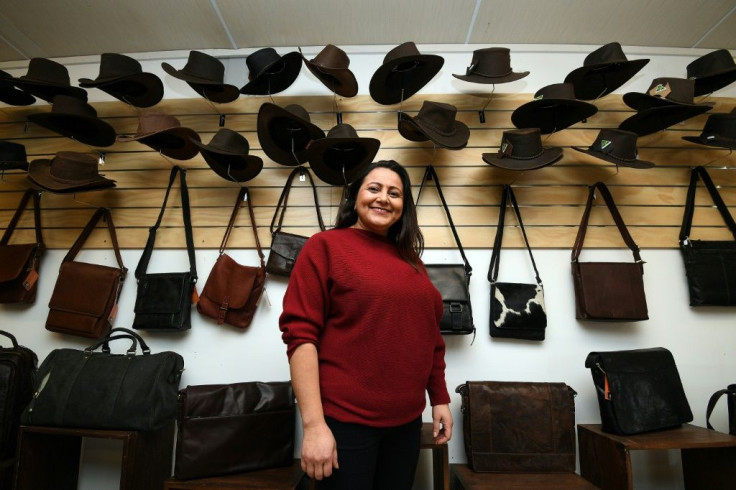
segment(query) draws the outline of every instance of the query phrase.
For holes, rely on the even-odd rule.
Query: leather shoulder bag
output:
[[[205,284],[197,304],[197,309],[201,314],[216,319],[218,324],[226,323],[239,328],[247,328],[250,324],[264,288],[265,278],[265,270],[264,257],[258,236],[252,204],[247,187],[241,187],[232,212],[231,217],[220,246],[219,255],[213,267]],[[260,260],[260,266],[255,267],[240,265],[224,252],[239,210],[243,201],[246,201],[257,250]]]
[[[266,273],[289,277],[297,257],[308,237],[281,231],[291,188],[295,177],[306,175],[309,181],[313,195],[319,227],[321,231],[325,231],[325,226],[322,217],[315,184],[308,169],[300,166],[294,169],[287,179],[278,202],[270,226],[270,230],[272,238],[270,251],[266,266]]]
[[[572,252],[571,260],[577,319],[615,321],[635,321],[649,319],[643,281],[643,266],[638,247],[629,233],[616,207],[608,188],[601,181],[590,187],[585,209]],[[580,262],[579,258],[585,237],[596,189],[603,198],[626,244],[633,253],[634,262]]]
[[[188,192],[186,181],[186,170],[174,165],[171,171],[169,182],[159,216],[154,226],[150,228],[147,242],[135,272],[138,285],[136,300],[134,309],[135,313],[133,328],[138,329],[166,331],[183,331],[191,328],[191,309],[197,277]],[[161,222],[171,188],[178,172],[180,179],[183,219],[190,270],[186,272],[156,273],[152,274],[146,272],[152,255],[157,231]]]
[[[117,311],[117,304],[127,272],[124,266],[118,245],[115,228],[110,211],[105,208],[99,208],[94,214],[63,260],[49,304],[50,309],[46,322],[46,329],[51,331],[91,338],[99,338],[109,331]],[[74,260],[100,219],[106,220],[118,267],[114,267],[75,261]]]
[[[11,347],[0,347],[0,461],[14,457],[21,414],[32,397],[36,370],[38,362],[36,354],[28,348],[18,344],[17,340],[11,333],[0,330],[0,340],[10,339]]]
[[[426,180],[433,180],[459,251],[463,260],[463,264],[424,264],[430,279],[442,295],[444,310],[440,325],[441,333],[445,335],[460,335],[475,334],[469,290],[470,279],[472,272],[472,268],[465,254],[442,191],[440,182],[433,166],[429,165],[425,172],[416,200],[418,204]]]
[[[488,273],[488,279],[491,285],[490,294],[490,336],[495,337],[510,338],[530,340],[544,340],[547,321],[543,287],[525,230],[517,202],[510,184],[504,187],[499,212],[499,220]],[[511,201],[535,274],[536,284],[501,282],[496,281],[498,277],[507,203],[507,199]]]
[[[736,224],[712,180],[704,167],[695,167],[691,172],[691,176],[679,239],[680,250],[683,258],[688,286],[690,306],[716,305],[721,306],[736,306]],[[698,178],[702,180],[734,240],[716,241],[694,240],[690,238],[690,234],[695,206],[695,196]]]
[[[40,211],[40,193],[30,189],[25,191],[17,208],[0,241],[0,303],[23,303],[30,304],[34,302],[36,297],[40,260],[45,250],[42,234]],[[36,242],[25,244],[8,244],[23,212],[32,198],[34,209],[34,222]]]

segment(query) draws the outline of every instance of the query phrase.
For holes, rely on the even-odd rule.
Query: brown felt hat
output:
[[[310,61],[302,54],[303,61],[311,73],[315,76],[329,89],[338,95],[345,97],[352,97],[356,95],[358,91],[358,83],[354,75],[349,68],[350,60],[346,53],[341,49],[333,45],[329,44],[314,58]]]
[[[28,177],[31,183],[51,192],[68,193],[114,187],[115,181],[101,176],[98,171],[98,163],[96,158],[88,154],[68,151],[57,152],[53,159],[40,159],[32,161],[29,166]]]
[[[163,98],[164,90],[163,84],[159,77],[151,73],[143,72],[141,65],[137,60],[125,55],[114,53],[102,53],[100,61],[100,70],[97,79],[79,78],[80,87],[91,88],[97,88],[122,101],[137,107],[149,107],[155,105]]]
[[[591,146],[587,149],[573,146],[575,150],[582,152],[617,165],[640,169],[652,168],[656,165],[651,162],[639,160],[637,148],[636,144],[638,136],[636,133],[619,129],[602,129]]]
[[[456,120],[457,110],[455,106],[449,104],[429,101],[425,101],[415,118],[405,113],[401,113],[401,117],[398,127],[400,134],[405,138],[411,141],[426,141],[430,140],[443,147],[450,149],[461,149],[466,146],[470,135],[468,125]]]
[[[736,63],[728,50],[724,49],[720,49],[701,56],[686,66],[687,79],[693,79],[695,83],[694,94],[696,96],[712,93],[736,81]]]
[[[550,165],[560,159],[563,153],[561,148],[543,148],[541,138],[541,133],[537,127],[504,131],[498,153],[485,153],[481,156],[485,162],[496,167],[512,170],[531,170]]]
[[[594,100],[609,94],[624,84],[640,71],[650,60],[646,59],[628,60],[619,42],[611,42],[597,49],[586,56],[582,67],[575,69],[567,75],[564,81],[573,84],[576,98],[582,100]]]
[[[106,122],[98,118],[96,110],[82,99],[65,95],[58,95],[54,97],[50,112],[31,114],[27,116],[28,120],[57,133],[89,145],[106,147],[112,145],[115,141],[115,130]]]
[[[387,105],[394,104],[411,97],[427,84],[440,70],[444,63],[444,58],[438,55],[421,54],[417,48],[414,42],[406,42],[389,51],[386,55],[382,64],[373,75],[370,81],[369,90],[371,97],[380,104]]]
[[[539,128],[542,134],[552,133],[566,128],[584,120],[596,114],[598,109],[594,104],[575,99],[574,86],[570,83],[559,83],[546,86],[535,93],[533,100],[522,105],[513,112],[511,118],[513,124],[518,128]]]
[[[453,77],[472,83],[489,84],[506,83],[515,81],[523,78],[529,75],[530,71],[520,72],[513,72],[510,63],[510,49],[502,47],[491,47],[474,50],[470,66],[467,69],[465,75],[453,74]]]
[[[310,166],[318,177],[325,182],[334,185],[349,185],[360,171],[372,162],[380,147],[380,140],[373,138],[361,138],[350,124],[338,124],[329,130],[325,138],[316,140],[309,146],[308,155]]]
[[[205,53],[192,50],[189,54],[188,60],[184,68],[178,70],[168,63],[164,62],[160,66],[170,75],[184,81],[199,94],[208,100],[219,103],[225,103],[233,101],[239,97],[239,91],[237,87],[224,83],[224,75],[225,69],[223,63],[216,58]]]
[[[263,103],[259,110],[257,121],[257,132],[260,144],[267,156],[277,163],[288,166],[296,166],[307,161],[308,157],[307,149],[312,142],[325,137],[325,133],[310,121],[309,113],[301,106],[294,103],[283,108],[271,103]]]
[[[138,127],[136,133],[131,136],[118,136],[117,140],[121,142],[139,141],[169,157],[181,160],[187,160],[193,158],[199,151],[199,147],[192,141],[199,141],[201,137],[193,130],[182,126],[177,118],[160,112],[147,111],[141,114]]]
[[[87,101],[87,92],[83,88],[71,86],[70,79],[67,68],[59,63],[45,58],[32,58],[29,63],[26,75],[11,79],[14,85],[22,90],[50,103],[52,103],[55,95],[66,95],[78,98],[84,101]]]
[[[246,138],[235,131],[225,128],[220,128],[207,145],[196,140],[192,141],[199,149],[208,165],[220,176],[228,181],[244,182],[252,179],[259,174],[263,167],[262,158],[249,154],[249,144]]]

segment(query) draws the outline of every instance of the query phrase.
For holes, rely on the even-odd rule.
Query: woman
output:
[[[425,406],[425,391],[430,398],[436,443],[443,443],[451,439],[453,424],[444,374],[445,345],[438,328],[443,309],[441,296],[428,277],[420,259],[423,246],[407,171],[395,161],[372,162],[351,184],[334,229],[313,235],[305,244],[294,267],[285,296],[280,325],[290,362],[291,377],[303,423],[302,467],[311,479],[322,480],[319,489],[408,489],[412,487],[420,446],[421,415]]]

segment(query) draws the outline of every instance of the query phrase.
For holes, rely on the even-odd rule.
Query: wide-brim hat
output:
[[[541,138],[541,132],[537,127],[504,131],[498,153],[483,153],[482,157],[485,162],[496,167],[512,170],[531,170],[551,165],[562,157],[563,153],[562,148],[543,148]]]
[[[699,136],[682,136],[684,140],[704,145],[723,148],[736,149],[736,108],[730,114],[712,114],[708,117],[701,133]]]
[[[0,171],[18,169],[27,170],[28,164],[25,146],[21,144],[4,140],[0,140]]]
[[[164,90],[163,84],[159,77],[154,74],[142,71],[141,63],[132,58],[118,53],[103,53],[101,56],[99,76],[95,79],[79,78],[79,86],[87,88],[97,88],[122,101],[137,107],[145,108],[155,105],[163,98]]]
[[[115,181],[104,177],[98,173],[98,160],[89,154],[68,151],[59,152],[51,159],[40,159],[32,161],[29,166],[28,177],[30,181],[43,189],[54,192],[67,193],[113,187],[115,186]]]
[[[302,55],[298,52],[290,52],[280,57],[274,48],[267,47],[256,51],[246,58],[246,64],[249,69],[249,81],[240,89],[240,93],[251,95],[266,95],[279,93],[290,87],[296,80],[300,72],[302,64]]]
[[[146,111],[139,118],[139,123],[136,133],[130,136],[118,136],[117,140],[121,142],[139,141],[169,157],[181,160],[187,160],[193,158],[199,151],[199,147],[192,141],[199,141],[200,137],[192,128],[182,127],[177,117],[158,112]]]
[[[693,107],[704,106],[709,104],[698,104],[694,103],[694,88],[695,84],[694,80],[680,78],[666,77],[662,77],[653,79],[648,90],[644,93],[631,92],[623,95],[623,100],[625,104],[637,111],[643,111],[649,109],[660,107],[674,106]]]
[[[696,96],[712,93],[736,81],[736,63],[728,50],[724,49],[719,49],[698,58],[686,66],[687,78],[693,79],[695,83],[694,94]]]
[[[205,160],[215,173],[226,180],[240,182],[244,182],[252,179],[259,174],[263,167],[262,158],[249,154],[249,144],[246,138],[234,131],[226,128],[220,128],[207,145],[196,140],[192,141],[199,149]]]
[[[512,82],[523,78],[529,75],[530,71],[520,72],[514,72],[510,64],[510,49],[502,47],[491,47],[477,50],[474,51],[470,66],[466,70],[466,75],[452,74],[455,78],[473,83],[486,84],[496,84]]]
[[[444,58],[438,55],[428,54],[420,54],[414,42],[406,42],[390,50],[385,57],[383,63],[375,72],[370,80],[369,91],[372,98],[379,104],[388,105],[394,104],[409,98],[423,88],[440,70],[444,63]]]
[[[670,106],[655,107],[638,112],[625,120],[619,125],[619,129],[633,132],[640,136],[651,134],[669,127],[705,112],[711,108],[709,105],[672,105]]]
[[[576,98],[582,100],[594,100],[609,94],[627,82],[651,60],[647,59],[628,60],[619,42],[611,42],[595,50],[586,56],[582,67],[575,69],[566,76],[564,82],[573,84]]]
[[[289,105],[283,108],[271,103],[263,103],[260,108],[257,119],[257,132],[260,144],[267,156],[277,163],[288,166],[296,166],[308,160],[308,146],[315,140],[325,138],[325,133],[310,121],[309,113],[302,106],[295,104]]]
[[[32,58],[29,63],[26,75],[11,79],[12,83],[17,87],[26,92],[34,96],[51,103],[56,95],[66,95],[78,98],[84,101],[87,101],[87,92],[83,88],[71,86],[68,71],[66,67],[54,61],[44,58]]]
[[[95,109],[84,101],[80,99],[66,95],[57,95],[53,100],[51,111],[43,113],[31,114],[27,116],[28,120],[57,133],[89,145],[106,147],[112,145],[115,141],[115,130],[106,122],[98,118]]]
[[[237,87],[224,83],[224,75],[225,69],[223,63],[216,58],[205,53],[192,50],[189,54],[188,60],[184,68],[178,70],[168,63],[162,62],[161,66],[167,74],[184,81],[194,90],[208,100],[219,103],[231,102],[239,97],[239,91]]]
[[[585,120],[597,113],[598,109],[595,105],[575,99],[573,84],[567,83],[560,83],[546,86],[535,93],[534,100],[526,103],[514,110],[511,116],[512,123],[518,128],[539,128],[542,134],[546,134],[561,130]]]
[[[348,124],[338,124],[329,130],[325,138],[313,141],[308,150],[308,160],[316,176],[325,182],[332,185],[347,185],[351,183],[360,171],[372,162],[380,147],[380,140],[373,138],[359,138],[354,128]]]
[[[443,147],[450,149],[461,149],[466,146],[470,135],[468,126],[462,122],[456,120],[457,107],[448,104],[429,101],[424,101],[421,109],[415,117],[402,112],[398,126],[399,133],[405,138],[411,141],[426,141],[430,140]]]
[[[647,169],[655,166],[653,162],[643,161],[638,159],[638,153],[636,143],[638,136],[636,133],[617,129],[602,129],[593,143],[589,148],[573,147],[576,150],[617,165],[622,166],[640,169]]]
[[[345,97],[352,97],[356,95],[358,91],[358,83],[353,73],[349,68],[350,60],[346,53],[341,49],[328,43],[313,60],[309,60],[299,51],[305,64],[311,73],[316,77],[329,89],[338,95]]]
[[[24,106],[33,104],[36,99],[30,94],[15,87],[12,82],[12,76],[4,71],[0,70],[0,101],[10,105],[19,106]]]

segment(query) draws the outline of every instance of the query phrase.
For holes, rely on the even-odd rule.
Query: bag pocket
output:
[[[134,308],[135,316],[133,324],[133,329],[164,330],[183,330],[191,328],[190,318],[191,308],[191,300],[194,284],[190,271],[181,273],[169,273],[147,274],[139,279],[136,300]]]
[[[544,340],[547,320],[543,289],[540,284],[530,284],[497,282],[491,284],[490,301],[490,335],[493,337],[512,338],[528,340]]]
[[[270,253],[266,265],[266,272],[277,275],[290,276],[292,270],[295,262],[308,237],[293,234],[279,231],[273,233]]]

